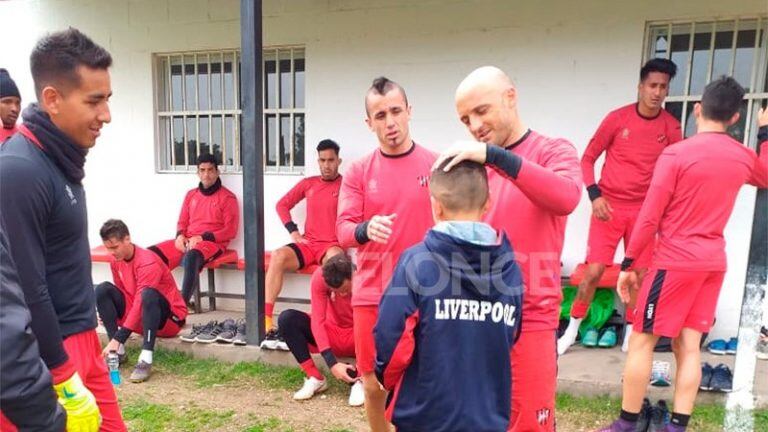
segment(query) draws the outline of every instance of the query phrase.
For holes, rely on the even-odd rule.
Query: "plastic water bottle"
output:
[[[109,371],[110,379],[113,385],[117,385],[121,384],[121,378],[119,368],[119,357],[116,351],[112,350],[109,353],[107,357],[107,363]]]

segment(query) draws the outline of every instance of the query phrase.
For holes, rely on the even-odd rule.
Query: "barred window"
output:
[[[223,172],[242,172],[240,138],[241,116],[239,87],[240,83],[240,54],[238,50],[223,50],[219,51],[155,54],[157,158],[159,172],[194,172],[198,154],[211,153],[218,157]],[[264,157],[266,172],[302,173],[304,164],[304,109],[305,91],[304,49],[288,47],[264,50]]]
[[[671,81],[669,94],[664,108],[681,121],[686,138],[697,132],[692,108],[700,100],[706,84],[722,75],[733,76],[746,90],[740,113],[740,120],[728,130],[735,139],[754,146],[756,139],[755,119],[758,109],[768,101],[768,75],[765,70],[768,59],[768,15],[727,20],[713,20],[690,22],[666,22],[649,24],[646,35],[647,45],[645,59],[660,57],[672,60],[678,67],[677,76]]]

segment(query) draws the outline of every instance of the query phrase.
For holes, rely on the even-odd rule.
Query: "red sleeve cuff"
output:
[[[50,371],[52,375],[54,385],[60,384],[70,378],[76,373],[76,369],[74,363],[68,358],[65,363],[55,368]]]

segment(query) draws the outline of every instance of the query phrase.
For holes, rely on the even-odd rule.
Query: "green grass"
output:
[[[183,408],[174,407],[167,405],[150,403],[143,400],[137,400],[123,404],[122,410],[125,420],[129,422],[131,431],[144,432],[162,431],[185,432],[205,430],[220,427],[226,424],[234,416],[234,410],[215,411],[198,408],[193,405]]]

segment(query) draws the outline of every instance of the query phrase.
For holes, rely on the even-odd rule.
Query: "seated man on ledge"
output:
[[[96,286],[97,310],[107,332],[109,342],[102,353],[105,357],[112,351],[117,352],[122,363],[125,356],[124,344],[132,332],[143,334],[143,345],[137,364],[129,379],[133,382],[145,382],[150,376],[156,337],[173,337],[177,335],[185,323],[187,311],[174,279],[169,270],[156,255],[132,243],[127,226],[120,220],[110,219],[99,229],[104,246],[116,260],[110,264],[114,283],[104,282]]]
[[[171,270],[183,263],[184,273],[182,284],[182,296],[189,309],[194,310],[189,300],[199,286],[199,274],[205,264],[217,258],[226,250],[227,246],[237,233],[239,221],[239,210],[236,196],[221,183],[216,156],[209,154],[201,154],[197,160],[197,173],[200,180],[198,187],[189,191],[184,200],[178,222],[175,240],[169,240],[147,248],[156,253]]]
[[[292,396],[296,400],[306,400],[327,389],[328,384],[310,356],[310,349],[320,353],[334,377],[352,386],[348,402],[350,406],[362,406],[364,402],[364,394],[362,384],[357,377],[357,372],[354,366],[336,361],[336,356],[354,356],[354,343],[351,298],[351,279],[354,266],[349,258],[344,254],[337,254],[327,260],[322,267],[313,273],[311,281],[311,315],[301,311],[290,309],[283,311],[278,318],[280,330],[290,350],[307,376],[302,387]]]
[[[335,226],[339,193],[342,177],[338,171],[341,160],[339,156],[339,145],[331,139],[320,140],[316,149],[318,153],[318,163],[321,175],[306,178],[301,181],[279,200],[276,207],[278,215],[289,233],[293,242],[274,251],[271,256],[269,267],[266,274],[265,323],[267,334],[260,348],[289,350],[281,335],[273,325],[274,305],[282,288],[284,272],[293,272],[314,264],[322,264],[331,257],[343,252],[336,237]],[[306,219],[303,236],[293,221],[290,210],[303,199],[307,199]]]

